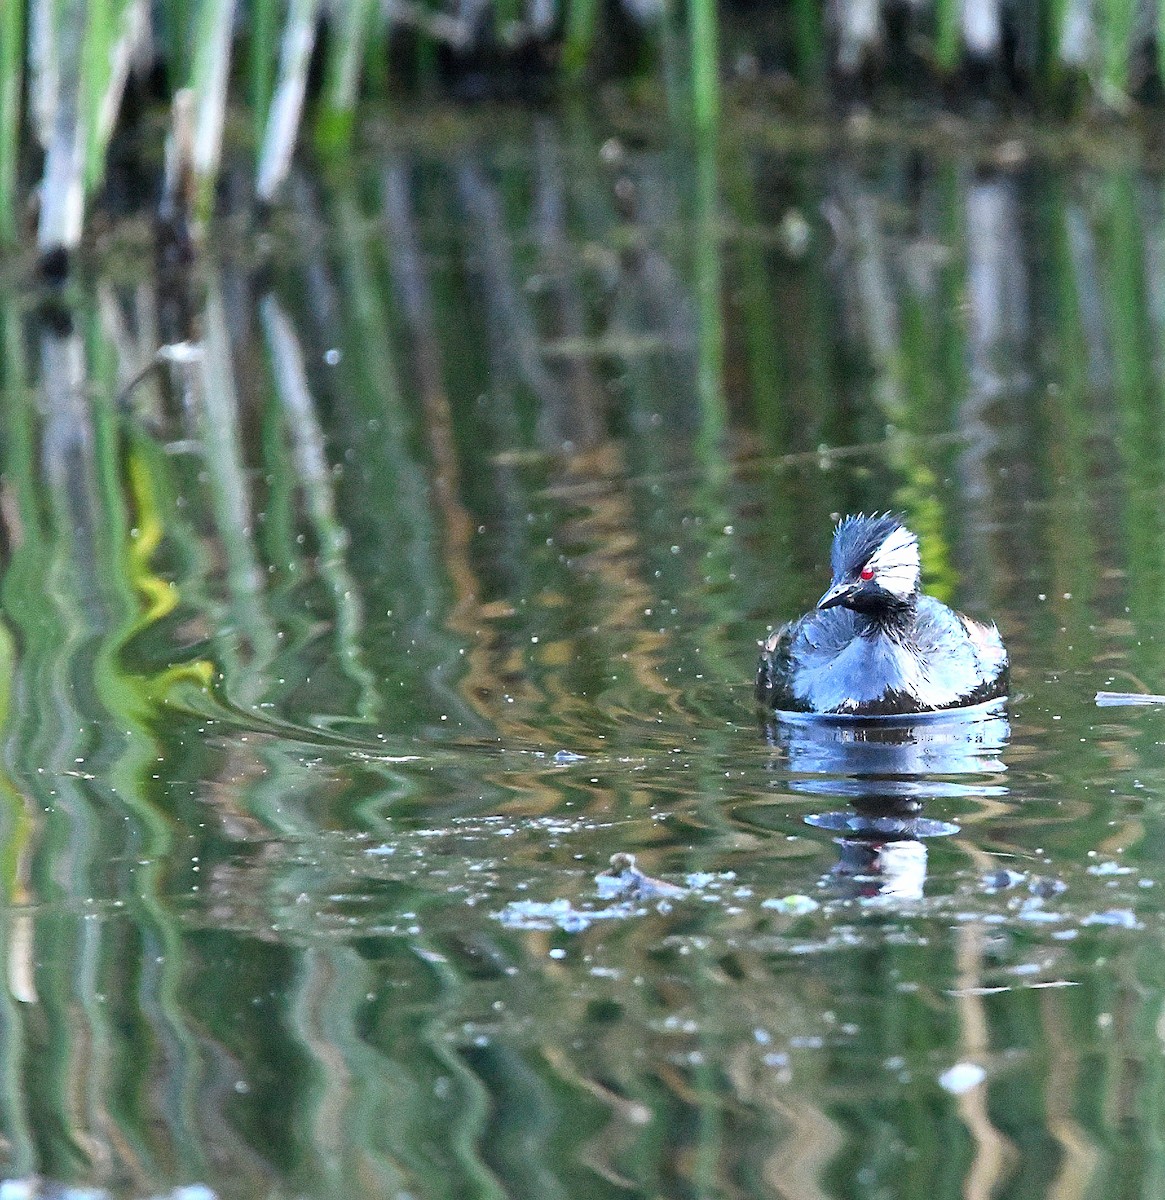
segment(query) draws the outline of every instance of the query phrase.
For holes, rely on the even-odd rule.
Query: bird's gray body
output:
[[[892,715],[936,711],[970,705],[1007,695],[1009,661],[998,630],[957,613],[931,596],[919,596],[909,622],[887,628],[874,617],[842,607],[813,611],[779,629],[763,643],[756,684],[757,700],[768,707],[784,711],[860,715]]]
[[[833,582],[814,610],[777,630],[762,644],[756,683],[757,701],[779,711],[862,716],[906,715],[965,707],[1007,695],[1008,657],[997,629],[959,614],[938,600],[920,593],[920,561],[917,540],[897,515],[856,515],[839,522],[832,545]]]

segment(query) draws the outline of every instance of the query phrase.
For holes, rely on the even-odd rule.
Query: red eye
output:
[[[874,578],[875,572],[871,566],[868,565],[862,569],[859,576],[862,581],[869,581]]]

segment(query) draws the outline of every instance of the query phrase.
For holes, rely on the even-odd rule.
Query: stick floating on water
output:
[[[1097,691],[1095,698],[1096,705],[1101,707],[1116,706],[1138,706],[1165,705],[1165,695],[1143,693]]]

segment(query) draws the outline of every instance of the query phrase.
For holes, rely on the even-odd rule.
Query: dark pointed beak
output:
[[[815,606],[819,609],[827,609],[845,603],[846,599],[856,590],[856,586],[852,581],[833,584],[821,597]]]

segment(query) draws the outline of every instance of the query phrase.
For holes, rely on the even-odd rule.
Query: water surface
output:
[[[157,278],[131,253],[104,259],[87,283],[51,302],[12,287],[0,297],[0,710],[4,989],[0,989],[0,1166],[14,1197],[40,1181],[123,1196],[418,1196],[1059,1197],[1157,1195],[1165,1183],[1163,711],[1094,706],[1098,689],[1165,692],[1165,529],[1161,351],[1165,314],[1160,179],[1115,153],[1100,166],[1052,161],[982,135],[883,143],[815,130],[789,148],[741,135],[711,154],[585,120],[489,114],[481,121],[401,131],[346,176],[303,172],[290,206],[258,249],[229,230],[193,274]],[[750,695],[758,638],[821,594],[836,514],[897,506],[921,535],[929,590],[1001,628],[1013,656],[1014,697],[1005,710],[881,731],[759,722]],[[193,346],[127,392],[158,345]],[[630,852],[646,882],[608,862]]]

